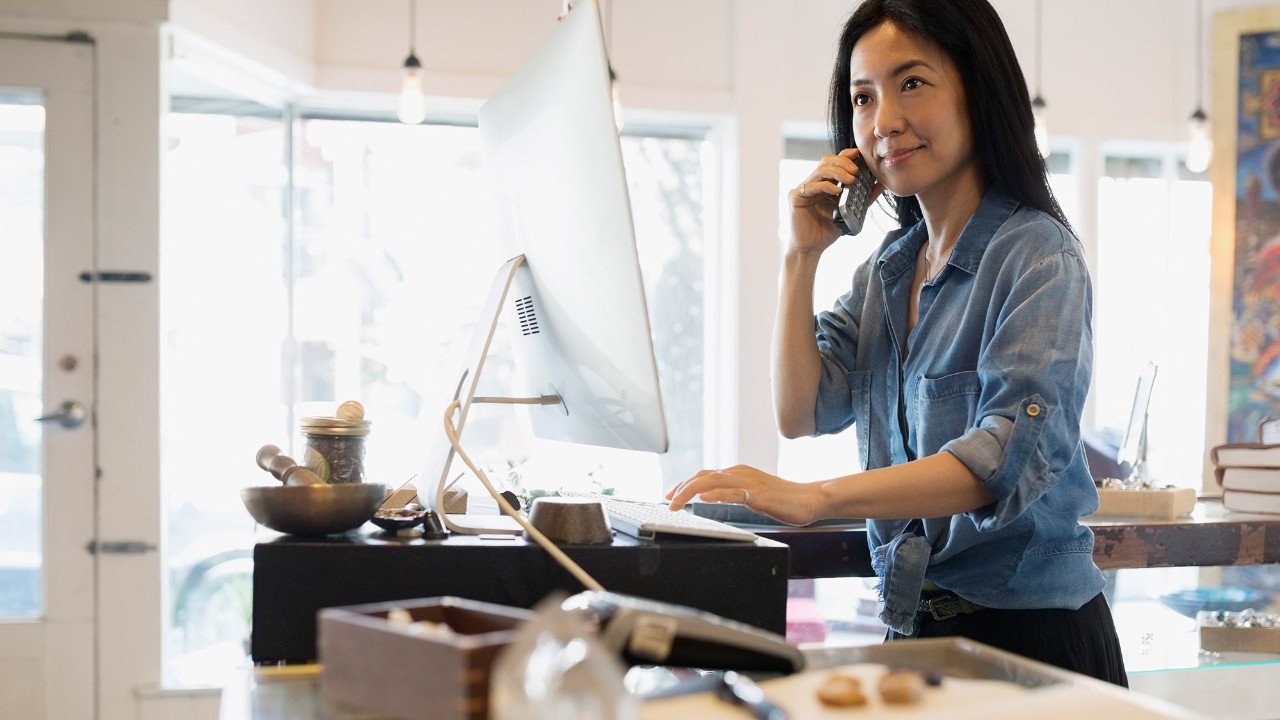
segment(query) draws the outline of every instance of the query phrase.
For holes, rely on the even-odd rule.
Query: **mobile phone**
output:
[[[875,180],[860,153],[853,159],[858,168],[853,183],[847,185],[841,184],[842,189],[832,219],[837,229],[844,235],[856,235],[861,231],[870,202],[872,189]]]

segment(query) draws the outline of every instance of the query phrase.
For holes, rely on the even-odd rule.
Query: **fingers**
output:
[[[829,202],[829,198],[838,198],[841,191],[841,184],[851,183],[858,169],[853,159],[861,152],[856,148],[848,148],[835,155],[828,155],[824,157],[817,168],[799,184],[789,192],[789,199],[794,206],[804,207],[820,202]]]
[[[666,495],[670,502],[669,508],[678,511],[697,496],[707,502],[728,502],[734,497],[741,498],[742,492],[732,478],[720,470],[702,470],[691,478],[679,484]]]
[[[717,470],[703,470],[678,485],[667,493],[666,497],[671,501],[669,507],[673,510],[679,510],[696,497],[705,502],[740,504],[748,504],[752,497],[753,492],[747,489],[748,485],[760,490],[758,473],[746,466],[739,465],[734,467]]]
[[[838,197],[840,190],[839,186],[832,182],[815,179],[811,177],[803,181],[789,192],[789,199],[794,207],[806,207],[824,200],[828,202],[830,197]]]

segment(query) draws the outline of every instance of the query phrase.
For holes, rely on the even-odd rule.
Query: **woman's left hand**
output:
[[[672,510],[679,510],[696,496],[704,501],[742,504],[787,524],[805,525],[818,519],[816,485],[787,481],[747,465],[738,465],[718,470],[704,470],[673,488],[666,496]]]

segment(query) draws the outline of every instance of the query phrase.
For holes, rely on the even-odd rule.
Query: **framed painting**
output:
[[[1213,84],[1214,159],[1210,174],[1215,194],[1212,251],[1210,348],[1215,348],[1209,361],[1210,391],[1206,429],[1208,447],[1224,441],[1257,441],[1260,421],[1280,414],[1280,7],[1219,13],[1214,17]]]

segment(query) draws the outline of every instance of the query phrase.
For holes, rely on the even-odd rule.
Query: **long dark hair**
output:
[[[986,182],[1002,184],[1016,200],[1046,212],[1071,228],[1050,188],[1045,164],[1034,140],[1034,118],[1026,82],[1002,20],[987,0],[865,0],[850,16],[841,33],[830,87],[829,116],[833,152],[856,146],[852,128],[853,109],[850,91],[850,60],[853,47],[865,33],[886,21],[938,45],[958,68],[963,84],[977,152]],[[894,198],[887,194],[902,227],[913,225],[923,217],[918,201],[914,196]]]

